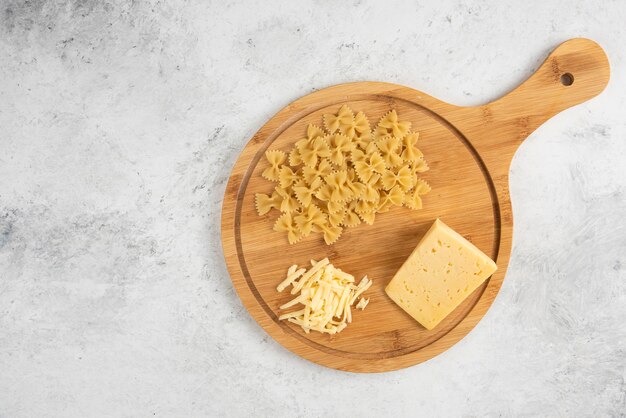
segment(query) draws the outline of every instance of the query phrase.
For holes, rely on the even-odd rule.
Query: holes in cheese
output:
[[[279,320],[286,320],[302,327],[307,334],[312,330],[329,334],[335,334],[341,332],[352,320],[352,313],[351,306],[359,299],[355,307],[364,310],[370,300],[360,296],[371,287],[372,281],[366,276],[356,285],[354,276],[334,267],[327,258],[319,261],[311,260],[311,267],[308,271],[304,268],[299,269],[297,265],[292,265],[287,272],[287,277],[276,287],[279,292],[283,291],[290,285],[294,286],[290,293],[297,296],[293,299],[280,306],[281,310],[291,308],[297,305],[303,305],[300,309],[279,315]]]
[[[429,330],[435,327],[481,284],[496,271],[497,266],[492,260],[462,236],[437,219],[421,240],[413,252],[401,267],[385,289],[390,298],[416,320]]]

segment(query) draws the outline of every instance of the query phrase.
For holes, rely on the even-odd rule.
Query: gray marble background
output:
[[[626,406],[626,3],[618,1],[428,2],[320,1],[5,1],[0,1],[0,417],[54,417],[347,416],[477,416],[624,417]],[[603,95],[550,119],[521,146],[512,164],[510,184],[516,224],[512,259],[504,285],[491,310],[471,334],[447,352],[422,365],[387,374],[357,375],[327,369],[300,359],[277,344],[251,319],[235,294],[223,262],[219,240],[221,200],[230,169],[249,137],[276,111],[303,94],[333,84],[357,80],[380,80],[408,85],[452,103],[474,106],[497,98],[527,78],[556,44],[575,36],[591,37],[605,47],[612,65],[612,80]]]

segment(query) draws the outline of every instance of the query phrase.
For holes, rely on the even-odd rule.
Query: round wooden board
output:
[[[264,329],[282,345],[305,358],[325,366],[356,372],[377,372],[403,368],[429,359],[453,345],[472,329],[491,305],[502,283],[510,255],[512,219],[508,188],[508,167],[515,150],[524,138],[545,120],[562,110],[597,95],[608,82],[608,62],[601,48],[591,41],[576,38],[559,46],[536,73],[516,90],[499,100],[484,106],[463,108],[444,103],[413,89],[385,83],[364,82],[341,85],[315,92],[290,104],[261,128],[244,149],[234,168],[225,194],[222,217],[222,239],[225,257],[234,285],[245,306]],[[374,225],[346,229],[337,243],[328,247],[317,233],[289,246],[285,234],[271,230],[278,215],[274,210],[263,216],[256,215],[254,193],[270,193],[275,185],[262,178],[260,173],[268,166],[263,154],[270,148],[288,152],[296,141],[304,136],[308,124],[321,125],[323,113],[335,113],[343,103],[365,113],[373,124],[387,111],[394,109],[420,133],[419,145],[430,167],[423,177],[433,189],[425,198],[423,210],[413,211],[399,207],[377,216]],[[383,289],[437,217],[459,232],[498,263],[498,271],[469,297],[433,331],[426,330],[387,297]],[[276,287],[291,264],[306,265],[309,260],[328,257],[334,265],[358,277],[367,274],[374,282],[367,294],[371,302],[364,311],[355,311],[352,322],[342,333],[332,336],[315,333],[305,334],[298,326],[278,320],[278,307],[292,297],[288,292],[278,293]],[[575,84],[564,87],[560,78],[564,72],[573,74]]]

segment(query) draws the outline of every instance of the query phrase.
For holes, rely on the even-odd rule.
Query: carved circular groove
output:
[[[249,272],[242,246],[241,235],[241,224],[236,221],[235,236],[239,261],[249,288],[259,304],[273,321],[285,331],[302,342],[324,352],[340,356],[366,359],[377,358],[387,358],[405,354],[416,351],[444,336],[445,334],[440,335],[435,339],[406,348],[383,352],[369,353],[356,353],[334,349],[317,343],[308,338],[308,335],[297,332],[290,323],[278,320],[278,316],[268,305],[259,292]],[[490,256],[493,260],[497,259],[500,235],[500,223],[497,199],[494,187],[484,163],[466,138],[455,128],[435,113],[414,103],[408,102],[409,105],[414,106],[439,121],[442,125],[446,126],[471,153],[484,176],[484,180],[489,186],[492,202],[494,222],[495,250]],[[243,197],[254,170],[262,159],[266,150],[271,147],[275,139],[290,126],[297,122],[295,120],[291,125],[283,126],[281,130],[273,133],[269,136],[263,148],[257,152],[245,175],[237,198],[236,219],[240,219],[243,211]],[[319,108],[334,106],[338,108],[347,101],[335,102],[320,104]],[[486,286],[486,283],[476,290],[481,296]],[[357,103],[361,100],[353,100],[349,103]],[[473,303],[467,311],[474,307],[476,303]],[[459,317],[457,324],[464,318]],[[315,109],[311,113],[319,110]]]
[[[222,218],[222,237],[225,256],[234,285],[244,304],[256,321],[278,342],[298,355],[322,365],[348,371],[375,372],[399,369],[428,360],[451,346],[469,332],[485,313],[500,287],[503,275],[498,272],[478,289],[433,331],[425,330],[391,301],[384,293],[385,286],[436,217],[440,217],[481,248],[501,266],[501,245],[503,226],[497,191],[486,164],[466,136],[431,108],[417,101],[421,93],[402,87],[392,90],[356,88],[366,83],[355,83],[319,91],[300,99],[280,112],[258,131],[245,148],[235,166],[225,196]],[[420,146],[431,168],[426,174],[433,190],[426,198],[423,210],[417,211],[400,208],[378,216],[373,226],[361,226],[348,230],[333,247],[311,237],[289,247],[283,235],[271,230],[275,215],[259,217],[254,210],[253,197],[256,192],[267,193],[272,184],[259,177],[266,149],[288,150],[304,131],[307,123],[320,123],[322,114],[336,110],[346,103],[356,111],[364,111],[373,125],[389,108],[396,108],[399,114],[412,122],[420,134]],[[293,263],[303,264],[310,258],[325,257],[343,269],[357,275],[367,274],[374,279],[368,309],[357,312],[353,323],[340,334],[334,336],[306,334],[298,327],[278,320],[277,308],[290,297],[274,290],[287,266]],[[508,261],[509,243],[506,239],[504,263]]]

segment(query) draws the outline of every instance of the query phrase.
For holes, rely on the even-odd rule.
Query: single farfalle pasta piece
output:
[[[327,223],[319,225],[317,224],[313,225],[313,230],[323,234],[323,238],[326,244],[330,245],[336,242],[340,237],[342,232],[342,228],[338,226],[334,226]]]
[[[394,186],[391,190],[387,191],[381,191],[380,196],[379,204],[377,212],[381,213],[386,212],[393,206],[401,206],[403,203],[405,194],[399,186]]]
[[[290,168],[286,166],[282,166],[279,171],[279,184],[282,189],[286,189],[292,185],[292,184],[297,183],[300,179],[300,175],[296,172],[295,172]]]
[[[352,190],[348,186],[348,175],[347,171],[343,170],[342,171],[338,171],[324,177],[325,182],[330,188],[331,193],[330,200],[333,201],[346,201],[350,199],[353,195]]]
[[[414,177],[412,171],[408,165],[403,165],[400,169],[396,170],[387,170],[383,173],[382,178],[383,187],[387,190],[391,189],[397,185],[404,191],[406,191],[413,187],[414,181]]]
[[[274,225],[274,230],[280,232],[286,232],[290,244],[293,244],[299,241],[302,237],[297,225],[296,224],[291,213],[285,213],[279,217]]]
[[[366,183],[370,183],[373,177],[377,173],[381,174],[385,172],[386,165],[383,158],[379,152],[375,152],[367,156],[365,156],[362,160],[354,162],[355,171],[360,180]]]
[[[304,208],[310,205],[314,196],[315,192],[321,187],[323,182],[320,178],[316,178],[310,185],[307,185],[305,181],[301,180],[295,184],[293,188],[295,196],[299,202]]]
[[[292,188],[283,189],[279,187],[276,187],[275,190],[277,194],[281,196],[282,200],[280,208],[280,211],[289,213],[294,211],[300,207],[299,203],[293,194]]]
[[[326,134],[324,130],[318,126],[313,124],[310,124],[307,126],[306,137],[296,142],[296,148],[300,148],[306,144],[314,140],[319,137],[324,137]]]
[[[321,225],[326,223],[327,218],[321,210],[315,205],[311,204],[305,208],[303,208],[301,213],[297,214],[294,218],[296,224],[302,236],[304,237],[308,236],[311,232],[314,225]]]
[[[405,121],[400,121],[395,110],[392,110],[381,118],[376,128],[374,136],[376,140],[381,139],[387,136],[393,136],[399,139],[401,139],[408,133],[411,128],[411,122]]]
[[[260,216],[264,215],[269,212],[273,208],[279,210],[283,201],[283,197],[275,190],[270,196],[266,194],[259,193],[255,194],[255,203],[257,212]]]
[[[352,118],[343,118],[339,123],[339,131],[350,138],[355,140],[355,142],[367,141],[371,139],[371,130],[369,122],[367,118],[363,112],[358,112],[357,115]]]
[[[410,132],[402,139],[403,145],[403,149],[401,157],[405,162],[412,162],[417,160],[423,158],[423,153],[417,148],[417,144],[419,137],[419,133],[415,132]]]
[[[376,145],[382,156],[386,166],[391,168],[396,167],[402,164],[403,162],[402,158],[399,153],[400,147],[400,140],[396,137],[391,136],[387,136],[380,139],[376,140]]]
[[[307,139],[312,140],[318,137],[322,137],[326,135],[326,132],[322,128],[318,126],[313,124],[309,124],[307,128]]]
[[[339,119],[339,132],[345,135],[351,139],[355,136],[356,132],[356,128],[355,117],[351,109],[349,114],[346,113],[345,117]]]
[[[330,163],[327,159],[323,159],[314,167],[310,167],[306,166],[302,169],[303,171],[303,178],[308,184],[312,184],[317,178],[323,178],[328,175],[332,172],[332,167]]]
[[[350,127],[353,129],[349,129],[343,134],[346,134],[353,139],[356,144],[364,149],[367,144],[372,138],[370,125],[369,121],[366,116],[363,112],[358,112],[354,119],[354,124]],[[353,131],[352,135],[349,133]]]
[[[415,210],[422,208],[422,200],[421,196],[427,194],[431,189],[427,182],[419,178],[414,188],[406,194],[404,200],[404,204],[409,208]]]
[[[313,167],[317,164],[319,158],[326,158],[330,156],[330,150],[328,145],[326,141],[323,137],[319,137],[305,142],[301,144],[298,148],[300,156],[302,161],[306,166]]]
[[[337,133],[329,135],[326,139],[329,145],[330,153],[329,160],[337,166],[342,166],[351,152],[354,147],[354,145],[351,141],[346,135]]]
[[[354,119],[353,111],[346,105],[342,105],[337,114],[323,114],[323,120],[324,126],[328,132],[332,134],[339,130],[340,126],[342,125],[346,126],[352,123]]]
[[[277,150],[268,150],[265,154],[267,161],[271,165],[262,172],[262,176],[268,180],[273,181],[279,181],[279,176],[281,165],[285,162],[286,156],[284,152]]]
[[[264,215],[275,209],[283,213],[273,228],[287,233],[288,241],[293,243],[314,233],[322,235],[324,242],[330,245],[340,237],[344,228],[355,227],[363,223],[370,225],[374,223],[377,213],[388,212],[393,206],[404,206],[410,209],[422,208],[422,196],[431,189],[421,176],[428,168],[422,152],[417,146],[420,134],[411,130],[411,122],[400,120],[397,112],[393,109],[380,118],[379,123],[372,128],[364,112],[355,113],[345,104],[339,108],[337,114],[325,114],[323,118],[324,129],[314,124],[307,125],[305,137],[296,141],[294,146],[286,152],[277,150],[267,151],[265,155],[269,164],[262,173],[264,178],[279,183],[271,194],[257,193],[254,198],[257,214]]]

